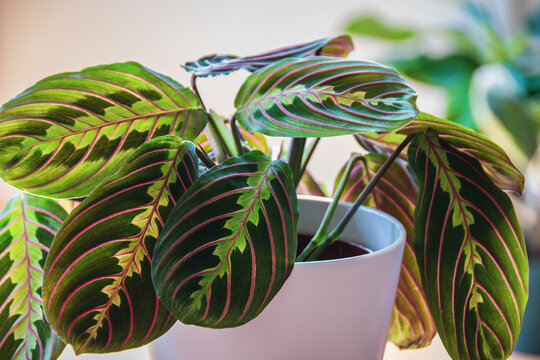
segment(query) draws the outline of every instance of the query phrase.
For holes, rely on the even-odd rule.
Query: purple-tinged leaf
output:
[[[416,93],[395,70],[376,63],[327,57],[308,57],[300,59],[285,59],[255,72],[244,82],[235,99],[236,112],[235,116],[242,126],[251,132],[257,132],[273,136],[306,137],[320,137],[380,131],[390,131],[395,130],[409,123],[418,113],[415,105]]]
[[[71,344],[77,353],[101,353],[117,351],[141,346],[160,336],[171,327],[175,319],[159,301],[152,284],[150,268],[154,245],[169,214],[180,196],[198,176],[198,163],[193,144],[174,136],[166,136],[154,139],[139,147],[119,172],[103,181],[69,216],[55,238],[46,264],[43,294],[46,315],[52,326],[65,341]]]
[[[155,137],[171,134],[180,136],[186,140],[194,140],[206,125],[207,116],[197,96],[189,89],[183,87],[170,78],[156,73],[134,62],[89,67],[79,72],[59,74],[43,79],[10,101],[0,108],[0,175],[7,183],[31,193],[56,198],[77,198],[86,196],[105,178],[113,174],[139,145]]]
[[[6,207],[0,214],[0,320],[0,358],[8,360],[55,360],[62,352],[65,345],[53,331],[44,316],[41,292],[44,265],[52,240],[67,214],[62,207],[53,200],[29,195],[18,195],[9,201]]]
[[[296,257],[298,211],[291,170],[284,161],[271,161],[269,157],[258,151],[252,151],[240,157],[233,157],[205,172],[180,199],[168,219],[156,245],[152,265],[152,274],[155,288],[163,304],[183,323],[218,328],[240,326],[257,316],[278,292],[292,270]]]
[[[403,224],[407,233],[407,239],[394,307],[392,321],[389,336],[389,340],[402,349],[423,347],[429,345],[436,332],[435,327],[428,308],[426,299],[422,290],[420,276],[416,259],[412,246],[414,208],[418,193],[417,188],[407,171],[399,163],[394,162],[366,200],[365,205],[378,209],[393,216]],[[356,164],[352,171],[341,200],[354,202],[358,196],[388,157],[382,154],[369,154]],[[337,185],[343,173],[344,167],[336,180]]]
[[[433,130],[427,130],[425,134],[417,134],[410,145],[408,152],[409,162],[419,182],[419,195],[415,212],[413,245],[416,254],[424,292],[440,337],[452,359],[505,359],[509,357],[518,338],[528,293],[528,261],[523,239],[510,198],[492,182],[476,159],[446,143],[444,136],[438,136]]]
[[[318,182],[307,169],[304,173],[296,190],[297,194],[309,195],[316,196],[324,197],[328,197],[328,194],[326,193],[322,184]]]
[[[326,38],[307,43],[282,48],[256,55],[244,57],[238,57],[230,55],[210,55],[193,62],[189,62],[182,66],[183,68],[197,76],[201,77],[221,75],[225,75],[239,69],[243,69],[252,72],[285,58],[294,57],[303,57],[317,54],[324,56],[345,57],[355,48],[349,35],[340,35]]]

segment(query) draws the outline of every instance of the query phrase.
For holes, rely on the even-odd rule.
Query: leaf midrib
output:
[[[120,124],[126,122],[131,122],[145,118],[156,116],[157,117],[155,121],[157,121],[160,116],[169,114],[178,113],[185,111],[191,111],[199,109],[197,108],[179,108],[172,110],[168,110],[150,113],[140,114],[139,115],[122,118],[87,128],[71,132],[71,133],[47,139],[42,140],[34,144],[29,145],[19,149],[16,151],[17,153],[49,142],[60,140],[83,133],[86,133],[91,131],[96,130],[113,125]],[[11,154],[0,154],[0,156],[9,155]],[[19,136],[26,138],[25,134]],[[0,140],[2,139],[0,136]]]
[[[238,238],[239,234],[243,229],[247,232],[245,226],[248,220],[256,202],[258,200],[263,187],[266,182],[270,172],[271,164],[268,164],[264,177],[261,181],[257,189],[256,193],[251,199],[258,199],[253,201],[245,212],[244,220],[243,218],[241,225],[237,227],[239,228],[231,239],[232,240],[226,255],[222,259],[218,265],[214,269],[212,277],[205,287],[205,288],[200,289],[199,294],[192,302],[190,310],[186,314],[186,318],[190,315],[196,310],[196,306],[200,301],[203,295],[207,293],[207,289],[213,283],[225,261],[225,260],[229,261],[229,256]],[[230,286],[227,286],[227,297],[230,298]],[[224,314],[228,308],[224,308],[223,312]],[[208,302],[207,307],[211,306]],[[216,325],[219,321],[215,323]],[[231,274],[227,272],[229,275]]]
[[[140,234],[137,238],[137,243],[127,265],[120,275],[120,281],[114,291],[114,295],[109,298],[105,307],[98,309],[101,313],[100,318],[93,327],[92,332],[87,340],[78,350],[80,351],[84,349],[96,334],[106,316],[108,316],[108,312],[116,296],[122,287],[128,272],[132,265],[139,249],[144,241],[148,228],[152,221],[154,215],[157,211],[158,206],[166,186],[168,180],[171,174],[177,160],[181,153],[181,147],[179,147],[177,152],[170,161],[171,165],[164,176],[160,179],[163,183],[153,203],[148,220],[145,224]],[[160,304],[156,304],[157,307]],[[147,259],[148,255],[146,255]]]
[[[427,137],[430,144],[435,151],[434,152],[438,162],[439,167],[444,173],[451,188],[452,192],[451,196],[458,205],[460,216],[463,222],[462,226],[465,232],[465,242],[459,253],[459,258],[463,253],[465,245],[469,247],[471,253],[471,257],[467,266],[471,272],[471,296],[474,294],[475,312],[478,325],[481,332],[481,322],[480,313],[478,305],[478,286],[476,278],[475,264],[474,261],[477,255],[473,245],[474,240],[469,227],[464,205],[466,205],[457,194],[460,194],[455,187],[453,181],[450,181],[449,169],[446,166],[439,154],[440,148],[432,142],[430,138]],[[459,360],[461,357],[457,348],[458,342],[457,338],[458,334],[457,329],[454,330],[456,348]],[[452,316],[454,320],[454,324],[456,324],[454,304],[452,300]],[[454,295],[456,283],[454,281],[453,284],[452,292]],[[443,326],[443,330],[446,338],[446,327]],[[460,281],[466,275],[466,271],[464,271]],[[467,345],[465,347],[468,356],[469,353]],[[464,335],[463,333],[465,342],[467,343],[465,333]],[[440,306],[441,302],[440,297],[438,301]],[[440,289],[438,285],[439,293],[440,296]],[[440,273],[438,277],[439,280]]]

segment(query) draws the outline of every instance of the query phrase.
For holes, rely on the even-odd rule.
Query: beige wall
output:
[[[227,53],[246,55],[290,44],[307,41],[340,33],[345,21],[363,11],[375,11],[397,21],[420,23],[427,25],[449,20],[447,5],[444,1],[417,0],[413,1],[388,0],[370,5],[367,1],[335,0],[330,2],[321,0],[225,1],[177,1],[101,0],[86,1],[70,0],[0,0],[0,105],[44,77],[62,71],[76,71],[91,65],[132,60],[138,61],[155,70],[169,75],[187,86],[190,77],[178,65],[211,53]],[[199,80],[200,90],[208,106],[224,114],[232,114],[235,91],[246,76],[246,72],[238,72],[226,77]],[[325,139],[311,168],[320,179],[330,185],[337,170],[346,160],[350,152],[356,149],[353,139]],[[374,41],[357,42],[356,57],[374,59],[381,47]],[[420,100],[429,111],[439,112],[442,106],[432,101],[433,94],[429,92]],[[0,205],[15,191],[0,183]],[[422,9],[422,14],[414,9]]]

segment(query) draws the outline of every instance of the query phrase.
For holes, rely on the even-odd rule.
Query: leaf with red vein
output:
[[[100,181],[114,173],[139,145],[155,137],[171,134],[180,136],[186,140],[194,140],[205,126],[207,118],[198,98],[190,89],[183,87],[170,78],[156,73],[134,62],[89,67],[79,72],[58,74],[42,80],[5,104],[0,110],[0,175],[7,183],[31,193],[56,198],[75,198],[87,196]]]
[[[406,135],[423,131],[428,128],[435,130],[444,141],[463,152],[479,161],[483,168],[492,181],[502,190],[514,192],[518,194],[522,194],[525,180],[523,175],[512,162],[506,153],[502,148],[486,137],[477,132],[459,124],[424,113],[420,113],[411,123],[398,132]]]
[[[252,72],[258,69],[285,58],[294,57],[302,57],[316,54],[325,56],[346,57],[354,48],[350,35],[341,35],[326,38],[307,43],[282,48],[256,55],[243,57],[239,57],[228,55],[210,55],[193,62],[189,62],[182,66],[183,68],[197,76],[204,77],[208,76],[225,75],[237,70],[242,69]]]
[[[466,153],[450,145],[432,130],[427,130],[426,134],[417,134],[409,147],[408,154],[409,162],[419,182],[419,196],[415,213],[415,223],[413,243],[428,304],[439,334],[449,354],[455,359],[505,359],[509,357],[518,338],[528,292],[528,273],[527,256],[521,232],[509,197],[494,184],[484,171],[480,163]]]
[[[389,336],[389,340],[402,349],[407,348],[417,348],[429,345],[436,332],[435,327],[428,308],[426,298],[422,290],[419,271],[412,245],[414,208],[418,192],[416,186],[407,171],[398,162],[394,162],[366,200],[364,205],[378,209],[395,217],[404,225],[407,233],[407,239],[394,307],[392,321]],[[356,164],[352,171],[343,195],[342,200],[353,202],[386,160],[387,156],[383,154],[369,154]],[[343,168],[336,179],[336,184],[338,184],[345,168]]]
[[[404,127],[395,132],[385,133],[368,133],[355,135],[357,141],[365,148],[372,151],[389,154],[404,140],[407,135],[425,131],[427,128],[431,128],[437,132],[442,139],[454,147],[474,158],[480,162],[484,170],[491,179],[500,189],[522,194],[524,186],[524,176],[514,164],[503,149],[491,140],[477,132],[459,124],[424,113],[420,113],[417,117]]]
[[[103,181],[91,195],[73,210],[56,236],[46,265],[43,295],[46,315],[52,326],[63,339],[72,345],[77,353],[90,352],[97,353],[110,352],[142,346],[166,332],[174,322],[166,308],[160,304],[152,284],[150,268],[154,246],[162,227],[177,200],[198,176],[198,164],[194,145],[175,136],[164,136],[149,141],[136,150],[119,172]]]
[[[289,166],[281,161],[272,161],[260,151],[252,151],[240,157],[232,157],[203,174],[178,202],[165,225],[155,249],[152,265],[153,281],[160,299],[175,316],[184,323],[217,328],[240,326],[259,314],[279,290],[291,272],[295,261],[297,241],[296,225],[298,220],[297,200]]]
[[[237,110],[235,116],[242,126],[251,132],[255,131],[272,136],[310,137],[319,137],[379,131],[392,131],[409,123],[418,113],[415,105],[416,93],[396,71],[385,66],[371,62],[348,60],[330,57],[287,58],[250,74],[236,96],[235,103]]]
[[[10,200],[0,215],[0,317],[0,353],[2,359],[12,359],[55,360],[61,354],[65,346],[44,318],[41,291],[44,265],[53,238],[67,214],[62,207],[53,200],[29,195],[19,195]]]

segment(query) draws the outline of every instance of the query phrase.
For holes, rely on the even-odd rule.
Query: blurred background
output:
[[[140,0],[95,0],[91,1],[57,0],[0,0],[0,105],[42,78],[59,72],[76,71],[88,66],[133,60],[188,85],[190,76],[178,65],[212,53],[248,55],[287,45],[309,41],[346,32],[353,35],[356,48],[350,57],[380,61],[393,65],[406,75],[418,92],[418,104],[422,111],[452,120],[486,133],[505,148],[515,163],[527,174],[527,186],[524,200],[515,199],[531,255],[531,298],[527,310],[526,325],[536,335],[540,330],[540,312],[528,314],[532,303],[537,303],[534,284],[540,282],[534,273],[539,267],[536,257],[540,252],[540,156],[537,152],[540,114],[540,43],[540,0],[389,0],[374,2],[358,0],[286,0],[260,1],[253,0],[217,1],[158,0],[151,2]],[[323,139],[308,170],[330,190],[337,171],[358,147],[353,139]],[[248,72],[239,71],[225,77],[200,79],[198,87],[207,106],[224,115],[232,115],[235,91],[246,77]],[[385,359],[446,359],[438,341],[426,350],[401,352],[389,345]],[[80,359],[116,359],[147,360],[147,353],[145,349],[110,356],[85,356]],[[17,191],[0,182],[0,208]],[[520,337],[520,349],[525,352],[540,351],[540,341],[526,342]],[[515,355],[514,359],[529,359],[524,355]],[[71,359],[68,352],[61,359]]]

